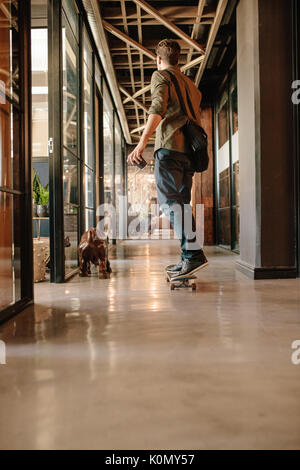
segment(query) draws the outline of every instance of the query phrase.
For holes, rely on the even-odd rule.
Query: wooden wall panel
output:
[[[214,215],[214,168],[213,135],[213,111],[211,107],[202,108],[202,125],[207,133],[209,141],[209,152],[210,162],[208,170],[201,174],[195,174],[193,183],[192,196],[192,202],[194,214],[195,212],[196,204],[204,204],[204,219],[205,223],[204,230],[204,239],[205,245],[215,245]]]

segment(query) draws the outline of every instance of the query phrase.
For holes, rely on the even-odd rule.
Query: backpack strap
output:
[[[176,93],[183,111],[186,116],[189,117],[189,113],[185,104],[181,90],[176,75],[171,72],[166,70],[171,81],[174,85]],[[197,121],[197,119],[188,93],[186,91],[186,96],[190,112],[190,113],[193,117],[194,120]]]

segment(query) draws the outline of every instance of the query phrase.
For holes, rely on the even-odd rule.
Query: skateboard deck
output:
[[[196,280],[197,278],[196,274],[203,268],[207,266],[209,264],[207,263],[199,268],[197,271],[192,274],[184,276],[179,279],[173,279],[171,274],[169,274],[166,270],[173,266],[168,266],[165,271],[166,271],[166,279],[169,284],[170,282],[170,289],[173,290],[183,288],[192,288],[193,291],[196,291],[197,287],[196,282],[191,282]]]
[[[192,288],[192,290],[196,290],[196,283],[194,282],[190,282],[195,280],[198,278],[194,275],[190,275],[183,278],[179,280],[172,279],[172,278],[167,272],[166,277],[167,282],[170,284],[170,289],[173,290],[183,288]]]

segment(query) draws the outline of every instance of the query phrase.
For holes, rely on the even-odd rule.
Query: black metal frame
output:
[[[230,146],[229,144],[230,152],[230,186],[231,208],[231,250],[234,252],[239,254],[239,248],[236,247],[239,245],[239,240],[236,240],[236,213],[237,207],[235,198],[234,183],[233,153],[232,145],[233,129],[233,116],[232,101],[231,92],[233,80],[235,77],[237,81],[237,73],[236,68],[231,70],[228,79],[228,87],[229,109],[229,128]],[[236,61],[233,63],[236,64]]]
[[[214,151],[215,159],[214,184],[215,213],[214,216],[215,230],[216,242],[221,248],[228,249],[238,254],[241,252],[236,247],[236,243],[239,240],[235,240],[236,228],[236,223],[234,215],[234,179],[232,159],[232,131],[233,127],[232,118],[232,106],[230,89],[231,89],[232,80],[236,72],[235,68],[236,64],[236,58],[235,58],[217,93],[217,98],[214,105],[213,127],[214,129]],[[217,105],[218,99],[227,91],[228,99],[228,111],[227,122],[229,141],[229,163],[230,173],[229,177],[230,181],[230,225],[231,223],[230,232],[231,237],[230,244],[230,248],[226,245],[220,244],[219,237],[220,219],[219,200],[220,196],[219,192],[218,171],[217,159],[218,151],[218,138]]]
[[[79,166],[80,189],[79,202],[80,212],[79,216],[78,233],[78,239],[79,241],[81,236],[84,231],[85,226],[84,221],[85,221],[84,200],[84,196],[85,178],[83,157],[84,155],[84,142],[83,133],[84,111],[84,98],[79,100],[79,126],[80,130],[79,135],[79,146],[80,150],[79,161],[80,161]],[[79,98],[84,97],[84,77],[83,58],[84,54],[83,45],[83,21],[81,15],[79,15]]]
[[[81,71],[80,76],[80,92],[79,96],[83,98],[80,101],[80,125],[81,133],[80,131],[81,153],[81,177],[82,181],[81,186],[81,199],[80,203],[81,211],[81,219],[79,239],[85,230],[85,216],[86,210],[94,210],[93,223],[94,228],[96,224],[96,155],[95,132],[94,125],[92,130],[93,150],[94,159],[93,163],[93,167],[89,166],[85,161],[84,144],[84,90],[84,30],[87,34],[88,40],[90,40],[89,34],[81,16],[80,17],[80,62],[79,67]],[[85,199],[85,189],[86,185],[85,170],[87,168],[94,172],[94,180],[93,184],[94,188],[93,193],[93,208],[87,206]],[[92,70],[90,71],[92,75],[91,97],[92,103],[92,123],[95,123],[95,57],[92,43],[90,43],[92,50]]]
[[[96,217],[97,205],[96,194],[97,172],[96,157],[97,159],[96,150],[96,138],[95,125],[93,125],[93,141],[94,163],[94,167],[93,172],[94,170],[93,192],[94,218],[93,216],[93,226],[96,227]],[[92,109],[92,122],[95,123],[95,97],[96,99],[95,92],[96,87],[95,72],[95,56],[93,52],[92,57],[92,85],[91,89]]]
[[[297,219],[296,236],[296,252],[297,274],[300,278],[300,118],[299,105],[294,105],[293,108],[294,130],[294,142],[295,164],[296,169],[295,173],[296,203],[296,215]],[[293,80],[300,80],[300,4],[299,0],[294,0],[293,3]]]
[[[71,149],[64,146],[64,136],[62,133],[62,155],[65,150],[70,153],[76,158],[77,164],[77,182],[79,190],[78,203],[74,204],[68,203],[68,206],[72,206],[77,208],[79,212],[77,214],[77,239],[79,242],[82,231],[81,225],[83,222],[82,202],[83,198],[83,187],[84,183],[83,179],[82,162],[82,149],[84,144],[81,122],[83,114],[83,101],[79,98],[83,92],[82,85],[82,77],[83,73],[82,62],[82,57],[83,53],[82,46],[82,25],[78,7],[76,1],[74,2],[77,9],[78,16],[77,20],[78,36],[78,41],[74,31],[65,11],[64,12],[63,0],[61,1],[61,30],[62,32],[63,19],[63,15],[66,15],[66,20],[76,43],[78,43],[78,57],[79,79],[77,85],[78,106],[77,119],[77,138],[79,153],[76,154],[71,151]],[[66,273],[65,264],[65,255],[64,257],[64,281],[67,281],[77,273],[79,269],[79,263],[77,259],[77,266],[70,272]],[[64,189],[62,185],[63,215],[64,218],[64,210],[65,206],[64,197]],[[64,243],[64,234],[63,237],[63,250],[65,250]],[[64,163],[63,156],[62,158],[62,168]],[[62,47],[61,52],[62,54]]]
[[[20,65],[20,103],[20,164],[21,192],[16,190],[5,191],[20,197],[21,209],[21,218],[20,225],[22,229],[21,243],[20,247],[21,251],[21,299],[14,304],[0,310],[0,322],[6,321],[9,318],[22,310],[22,309],[33,301],[33,253],[32,230],[32,173],[31,162],[32,158],[31,141],[31,38],[30,34],[31,16],[31,7],[30,2],[26,2],[20,1],[18,10],[19,24],[19,43]]]
[[[99,196],[100,200],[96,202],[98,203],[96,204],[101,203],[100,204],[104,202],[104,149],[103,126],[103,97],[101,94],[100,90],[96,87],[96,93],[99,104],[99,143],[98,141],[99,149],[99,153],[98,157],[95,158],[99,158],[99,176],[98,174],[99,180]]]
[[[64,282],[65,278],[64,247],[64,212],[63,189],[63,154],[62,150],[63,144],[62,111],[63,96],[62,83],[62,0],[48,0],[48,64],[49,96],[51,96],[51,100],[49,100],[49,138],[53,138],[53,153],[49,153],[49,178],[50,196],[49,200],[50,208],[50,248],[51,270],[50,280],[57,283]]]
[[[219,246],[227,250],[229,246],[221,244],[219,236],[221,223],[220,222],[220,211],[219,207],[220,195],[219,185],[218,170],[218,146],[219,142],[218,123],[218,101],[226,91],[228,95],[228,105],[229,103],[229,96],[228,85],[229,79],[227,79],[225,85],[220,89],[218,94],[218,98],[215,103],[214,108],[214,116],[215,138],[215,172],[215,189],[216,211],[215,215],[216,237],[216,241]],[[230,132],[229,117],[228,115],[227,124],[227,129],[229,138],[230,140]],[[230,185],[231,187],[231,150],[230,152],[229,158],[230,172]],[[231,189],[230,187],[230,207],[231,209]],[[232,215],[230,215],[230,220],[231,222]],[[232,248],[232,241],[231,246]]]

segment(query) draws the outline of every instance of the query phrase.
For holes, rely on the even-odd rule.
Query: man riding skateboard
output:
[[[197,121],[200,126],[200,108],[202,95],[193,82],[181,72],[178,64],[180,55],[180,45],[174,40],[165,39],[159,43],[156,49],[158,70],[153,73],[151,81],[151,94],[152,102],[149,112],[149,117],[139,143],[128,157],[128,163],[137,164],[142,161],[142,154],[151,135],[157,130],[154,150],[155,160],[155,177],[159,203],[164,212],[168,216],[177,236],[180,240],[181,252],[181,259],[177,265],[166,268],[167,272],[174,279],[179,279],[192,274],[209,264],[195,234],[195,222],[190,204],[192,184],[194,170],[189,156],[190,148],[182,129],[188,119],[194,120],[193,114],[197,117]],[[183,112],[173,83],[169,74],[174,74],[180,88],[187,109],[189,109],[188,101],[192,103],[194,112],[187,116]]]

